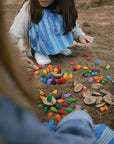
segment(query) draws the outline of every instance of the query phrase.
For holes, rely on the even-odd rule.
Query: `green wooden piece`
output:
[[[53,96],[49,95],[47,97],[47,102],[51,102],[52,101],[52,97]]]
[[[68,113],[75,111],[73,109],[69,108],[68,109],[67,107],[66,112],[70,112]]]
[[[78,101],[77,100],[72,98],[67,100],[70,104],[71,103]]]
[[[51,107],[50,108],[51,111],[56,113],[57,112],[59,111],[54,107],[53,106]]]
[[[58,104],[56,104],[55,107],[59,110],[61,110],[62,109],[60,105]]]

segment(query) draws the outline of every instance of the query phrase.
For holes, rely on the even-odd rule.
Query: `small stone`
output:
[[[91,26],[86,20],[83,24],[83,26],[87,27],[91,27]]]

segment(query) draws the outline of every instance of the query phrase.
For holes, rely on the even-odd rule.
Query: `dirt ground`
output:
[[[51,86],[46,85],[41,82],[40,83],[40,78],[41,74],[37,75],[38,76],[33,76],[33,82],[35,89],[36,95],[39,95],[39,90],[43,90],[46,93],[48,93],[52,94],[53,90],[57,89],[58,90],[58,94],[62,93],[63,95],[67,93],[71,93],[73,95],[70,97],[78,99],[77,100],[77,102],[71,104],[69,108],[73,108],[75,103],[76,104],[80,104],[83,108],[88,110],[88,112],[92,117],[95,124],[103,123],[114,129],[114,106],[110,105],[108,105],[109,110],[108,111],[100,112],[99,108],[97,108],[94,106],[88,106],[84,104],[83,99],[80,93],[76,93],[72,90],[74,89],[73,82],[75,78],[78,82],[91,89],[91,84],[88,83],[88,78],[91,77],[90,75],[86,78],[82,76],[82,73],[86,70],[82,70],[84,66],[93,67],[97,69],[98,69],[98,76],[103,76],[104,78],[108,75],[112,76],[112,80],[114,80],[114,5],[107,4],[109,5],[101,5],[100,7],[94,6],[96,7],[88,7],[90,8],[82,7],[78,8],[79,17],[78,22],[83,30],[86,34],[91,36],[94,37],[94,42],[92,46],[88,47],[84,47],[74,46],[70,49],[72,50],[72,55],[68,56],[64,56],[60,54],[55,56],[51,57],[52,61],[52,65],[60,67],[67,72],[73,71],[70,62],[74,62],[76,67],[77,64],[81,65],[81,69],[75,72],[73,72],[73,79],[66,83],[62,85],[49,85]],[[18,1],[16,0],[4,0],[3,7],[3,14],[5,19],[6,25],[6,30],[8,31],[13,21],[14,17],[17,13],[23,1],[23,0]],[[103,89],[108,90],[114,97],[114,86],[112,85],[112,81],[108,80],[106,80],[106,82],[107,83],[103,85]],[[86,20],[90,25],[91,23],[91,27],[84,27],[83,24]],[[111,66],[110,70],[105,70],[105,65],[109,65]],[[84,57],[83,54],[86,53],[90,56],[88,57]],[[95,61],[99,61],[99,65],[95,66]],[[39,71],[42,72],[43,68]],[[56,119],[55,122],[57,124]],[[65,101],[67,101],[66,98]]]

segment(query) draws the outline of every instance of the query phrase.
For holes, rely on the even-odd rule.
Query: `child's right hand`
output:
[[[34,69],[36,65],[32,62],[34,61],[32,61],[28,58],[24,57],[20,57],[20,58],[22,61],[22,63],[27,67],[25,68],[29,68]]]

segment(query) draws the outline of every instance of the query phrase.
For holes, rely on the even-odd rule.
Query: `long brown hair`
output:
[[[64,34],[68,34],[67,33],[72,31],[72,30],[75,26],[77,24],[75,24],[77,17],[78,19],[78,14],[76,9],[75,6],[74,0],[55,0],[52,4],[52,5],[46,8],[51,10],[51,11],[62,15],[63,19],[63,23],[65,28],[65,30]],[[42,11],[43,9],[40,5],[38,1],[39,0],[30,0],[30,10],[31,20],[32,22],[37,24],[38,23],[39,23],[43,15]]]
[[[32,89],[30,84],[26,81],[25,80],[25,74],[20,63],[19,56],[19,54],[16,48],[15,48],[11,45],[9,40],[8,35],[9,34],[5,33],[5,29],[4,24],[5,26],[4,20],[1,14],[1,4],[0,7],[0,35],[1,33],[0,38],[0,94],[8,98],[18,105],[22,107],[30,110],[34,112],[36,112],[36,104]]]

